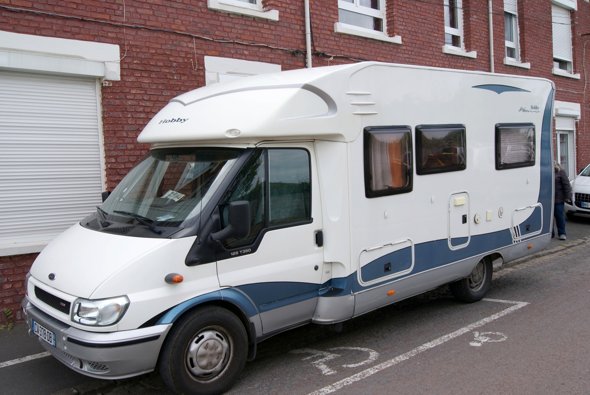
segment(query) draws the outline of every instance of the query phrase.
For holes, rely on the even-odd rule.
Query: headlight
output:
[[[129,303],[129,299],[125,296],[121,296],[115,298],[96,300],[77,299],[74,303],[72,318],[73,321],[84,325],[95,326],[106,326],[114,324],[122,318],[128,307]]]

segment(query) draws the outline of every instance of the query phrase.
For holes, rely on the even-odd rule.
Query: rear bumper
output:
[[[35,307],[25,298],[22,303],[22,307],[25,314],[30,334],[33,320],[55,335],[55,347],[39,338],[40,344],[57,359],[75,371],[91,377],[107,379],[118,379],[130,377],[149,372],[155,369],[161,347],[172,325],[159,325],[135,330],[104,333],[88,332],[68,326],[44,313]]]

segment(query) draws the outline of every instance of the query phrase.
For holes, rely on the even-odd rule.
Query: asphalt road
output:
[[[474,304],[461,304],[454,301],[445,287],[348,322],[337,332],[330,328],[310,325],[277,336],[260,344],[258,358],[247,365],[242,377],[230,394],[329,394],[387,393],[408,394],[434,393],[439,394],[590,394],[590,305],[590,254],[587,245],[590,240],[590,219],[581,218],[568,222],[568,241],[553,240],[546,250],[531,258],[508,265],[494,274],[493,288],[485,300]],[[19,324],[13,330],[0,332],[0,394],[167,394],[166,388],[156,374],[113,382],[89,379],[71,371],[50,357],[27,360],[43,351],[33,338],[27,337],[25,325]]]

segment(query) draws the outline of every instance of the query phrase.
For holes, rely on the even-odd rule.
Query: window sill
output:
[[[465,57],[474,59],[477,58],[477,51],[472,51],[468,52],[462,49],[455,47],[450,46],[445,44],[442,48],[442,52],[446,54]]]
[[[351,25],[345,24],[340,22],[336,22],[333,30],[337,33],[352,35],[387,42],[397,44],[402,44],[402,37],[397,35],[392,37],[388,36],[384,33],[361,28]]]
[[[570,73],[561,69],[555,68],[553,68],[552,73],[555,75],[568,78],[580,80],[581,77],[579,73],[576,74]]]
[[[7,256],[21,255],[41,252],[46,245],[48,244],[49,240],[43,242],[19,243],[10,244],[6,243],[0,243],[0,257]]]
[[[508,58],[504,58],[504,64],[510,66],[517,67],[525,69],[529,69],[531,68],[531,64],[529,62],[525,63],[520,62],[514,59]]]
[[[279,10],[271,10],[265,11],[254,6],[250,7],[245,2],[243,6],[234,1],[228,0],[208,0],[208,8],[214,10],[231,13],[249,16],[274,21],[279,21]]]

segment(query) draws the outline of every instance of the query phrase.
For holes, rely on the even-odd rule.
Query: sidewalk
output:
[[[568,240],[562,241],[556,237],[552,239],[550,244],[546,249],[552,249],[566,246],[574,244],[575,245],[588,241],[590,237],[590,216],[582,216],[578,215],[570,219],[568,217],[566,225],[567,239]]]
[[[542,256],[555,253],[571,247],[590,242],[590,216],[576,216],[570,220],[568,217],[566,225],[567,240],[560,240],[556,237],[551,239],[550,244],[543,250],[534,254],[524,257],[515,261],[510,262],[502,267],[509,267]]]

